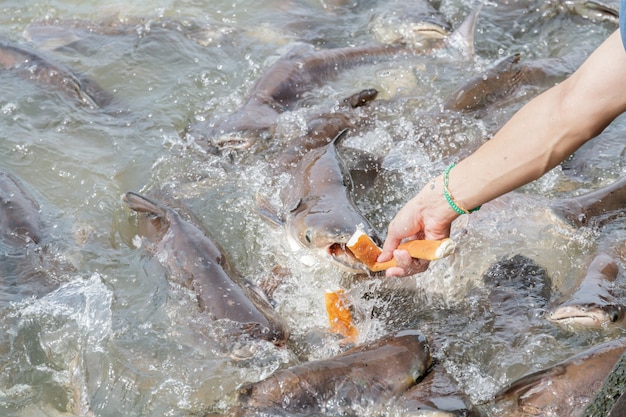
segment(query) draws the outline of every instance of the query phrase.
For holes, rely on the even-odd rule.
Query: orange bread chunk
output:
[[[396,259],[381,263],[377,262],[378,257],[382,251],[372,240],[369,236],[360,229],[358,229],[346,245],[358,260],[364,263],[369,269],[375,272],[387,269],[396,265]],[[454,252],[455,244],[450,238],[440,240],[416,240],[404,242],[398,246],[398,249],[407,250],[413,258],[429,260],[437,260],[449,255]]]

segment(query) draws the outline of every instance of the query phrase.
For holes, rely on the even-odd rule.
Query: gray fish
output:
[[[569,13],[572,13],[594,22],[607,22],[618,25],[619,11],[619,1],[615,0],[603,0],[599,1],[589,0],[565,0],[559,2],[559,6]]]
[[[617,263],[613,256],[605,252],[598,252],[590,263],[583,278],[574,293],[567,297],[566,301],[560,303],[551,309],[547,317],[551,321],[560,323],[577,324],[588,326],[598,326],[610,323],[622,322],[626,317],[626,305],[612,294],[612,290],[619,271]]]
[[[626,337],[600,344],[548,368],[528,375],[514,382],[496,394],[494,401],[502,411],[501,415],[512,417],[549,416],[560,416],[577,417],[581,415],[587,405],[626,349]]]
[[[168,32],[178,33],[202,46],[208,46],[224,40],[227,35],[232,34],[239,29],[221,24],[198,23],[189,19],[181,21],[165,17],[126,17],[122,20],[118,17],[106,17],[101,20],[93,21],[75,18],[61,18],[37,20],[30,22],[24,32],[24,37],[39,46],[48,49],[70,48],[82,51],[86,46],[85,40],[94,36],[131,36],[139,38],[143,38],[153,34]]]
[[[31,243],[40,243],[43,233],[39,204],[32,195],[16,177],[5,171],[0,170],[0,223],[2,238],[3,242],[13,247],[22,247],[26,244]]]
[[[337,151],[337,143],[346,133],[348,129],[343,129],[329,144],[307,151],[292,164],[289,171],[291,179],[280,192],[282,210],[277,214],[263,198],[259,195],[259,213],[267,220],[286,229],[288,237],[295,248],[304,248],[323,258],[331,260],[336,265],[353,272],[366,272],[367,268],[345,247],[349,240],[360,225],[369,236],[380,241],[376,232],[356,206],[351,196],[352,180]],[[295,154],[288,154],[291,159]]]
[[[317,50],[311,45],[298,46],[279,58],[253,86],[244,104],[236,111],[220,121],[202,122],[188,125],[183,135],[190,136],[199,144],[211,152],[217,152],[224,148],[235,149],[243,149],[252,146],[256,138],[268,138],[272,137],[278,115],[294,108],[303,95],[349,69],[359,66],[428,52],[453,44],[458,48],[467,48],[466,33],[473,30],[480,7],[469,15],[459,29],[444,39],[437,35],[438,41],[433,47],[415,49],[403,44],[385,44]],[[430,27],[429,32],[434,33]]]
[[[62,91],[70,97],[77,99],[80,104],[96,108],[103,108],[109,106],[114,101],[114,97],[103,89],[94,81],[73,71],[72,69],[56,64],[37,53],[26,48],[5,42],[0,42],[0,68],[13,71],[27,79],[33,80],[41,84],[55,87]]]
[[[253,415],[255,412],[295,414],[301,416],[318,414],[330,408],[338,407],[340,412],[354,410],[374,404],[382,404],[413,386],[426,374],[432,363],[431,351],[426,338],[421,333],[414,331],[402,331],[395,334],[364,345],[355,347],[331,358],[296,365],[276,372],[264,380],[242,387],[239,392],[237,405],[228,415],[237,416]]]
[[[177,211],[135,193],[129,192],[124,195],[123,200],[130,209],[143,214],[140,218],[139,225],[140,234],[146,237],[150,243],[146,246],[147,250],[153,253],[166,268],[171,279],[195,291],[201,311],[205,311],[214,319],[229,319],[247,326],[251,334],[281,345],[289,335],[282,322],[274,313],[270,303],[262,298],[261,293],[249,282],[244,287],[235,282],[222,252],[202,229],[181,217]]]
[[[51,237],[42,213],[42,206],[36,197],[22,181],[12,174],[0,167],[0,306],[26,298],[34,296],[39,297],[44,295],[58,287],[59,283],[65,280],[67,274],[75,272],[74,265],[56,256],[56,244],[48,246]]]
[[[435,417],[464,417],[479,416],[469,400],[468,396],[463,393],[450,375],[440,363],[435,363],[432,368],[424,378],[416,385],[401,395],[398,399],[399,407],[403,416],[409,417],[414,416],[426,417],[430,416]]]
[[[246,101],[238,110],[211,126],[203,122],[190,125],[186,132],[202,146],[210,150],[214,147],[218,150],[222,148],[237,149],[247,148],[254,143],[254,137],[267,138],[272,137],[278,115],[288,110],[292,110],[303,94],[349,68],[361,65],[374,63],[383,59],[388,60],[399,55],[408,54],[406,46],[376,45],[319,50],[315,50],[310,44],[295,48],[277,60],[256,83],[250,92]]]
[[[569,221],[576,226],[596,226],[601,225],[609,220],[623,216],[626,212],[626,176],[623,176],[613,183],[603,188],[570,198],[555,200],[551,205],[551,209],[554,214]]]
[[[573,68],[562,59],[555,58],[525,62],[521,61],[521,54],[517,53],[502,60],[482,73],[473,77],[452,93],[444,103],[444,109],[468,112],[482,110],[486,107],[502,101],[511,96],[523,86],[529,85],[536,86],[548,86],[560,81],[573,72]]]

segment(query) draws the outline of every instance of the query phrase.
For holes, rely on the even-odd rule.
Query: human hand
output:
[[[451,224],[458,215],[455,211],[451,209],[443,195],[442,180],[440,176],[430,182],[397,213],[388,226],[388,232],[378,262],[383,262],[395,257],[398,266],[386,269],[386,276],[406,276],[425,271],[430,263],[425,260],[412,258],[406,250],[397,250],[398,245],[403,241],[417,239],[439,240],[449,237]]]

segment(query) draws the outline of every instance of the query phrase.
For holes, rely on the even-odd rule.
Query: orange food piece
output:
[[[358,330],[354,324],[351,312],[347,304],[347,300],[343,289],[333,291],[325,291],[325,304],[331,330],[342,335],[350,342],[355,342],[358,335]]]
[[[348,243],[347,246],[357,259],[364,263],[369,269],[375,272],[387,269],[396,265],[396,260],[392,259],[386,262],[380,263],[376,261],[382,251],[365,232],[357,230]],[[450,238],[439,240],[414,240],[405,242],[399,245],[398,249],[407,250],[413,258],[429,260],[436,260],[449,255],[454,251],[455,245]]]

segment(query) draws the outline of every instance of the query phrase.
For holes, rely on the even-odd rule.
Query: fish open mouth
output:
[[[550,317],[550,320],[556,322],[567,324],[578,324],[588,326],[593,325],[595,326],[609,320],[603,320],[599,317],[594,315],[567,315],[569,316],[564,316],[556,318],[554,317]]]
[[[235,135],[226,135],[212,141],[215,147],[222,151],[227,150],[246,150],[252,147],[254,140],[250,138],[246,138],[241,136]]]
[[[568,309],[556,310],[549,314],[548,318],[550,321],[567,324],[575,324],[587,326],[598,326],[604,323],[609,323],[617,321],[619,318],[617,314],[618,313],[612,314],[603,310],[589,310],[591,309],[581,310],[569,308]]]
[[[346,243],[335,242],[329,245],[327,249],[328,253],[333,260],[345,269],[347,269],[352,272],[359,272],[361,273],[370,271],[369,270],[366,265],[359,260],[357,258],[349,248],[348,248]]]
[[[449,31],[439,25],[435,23],[425,22],[421,22],[421,23],[411,28],[413,33],[431,39],[442,39],[449,35]]]

